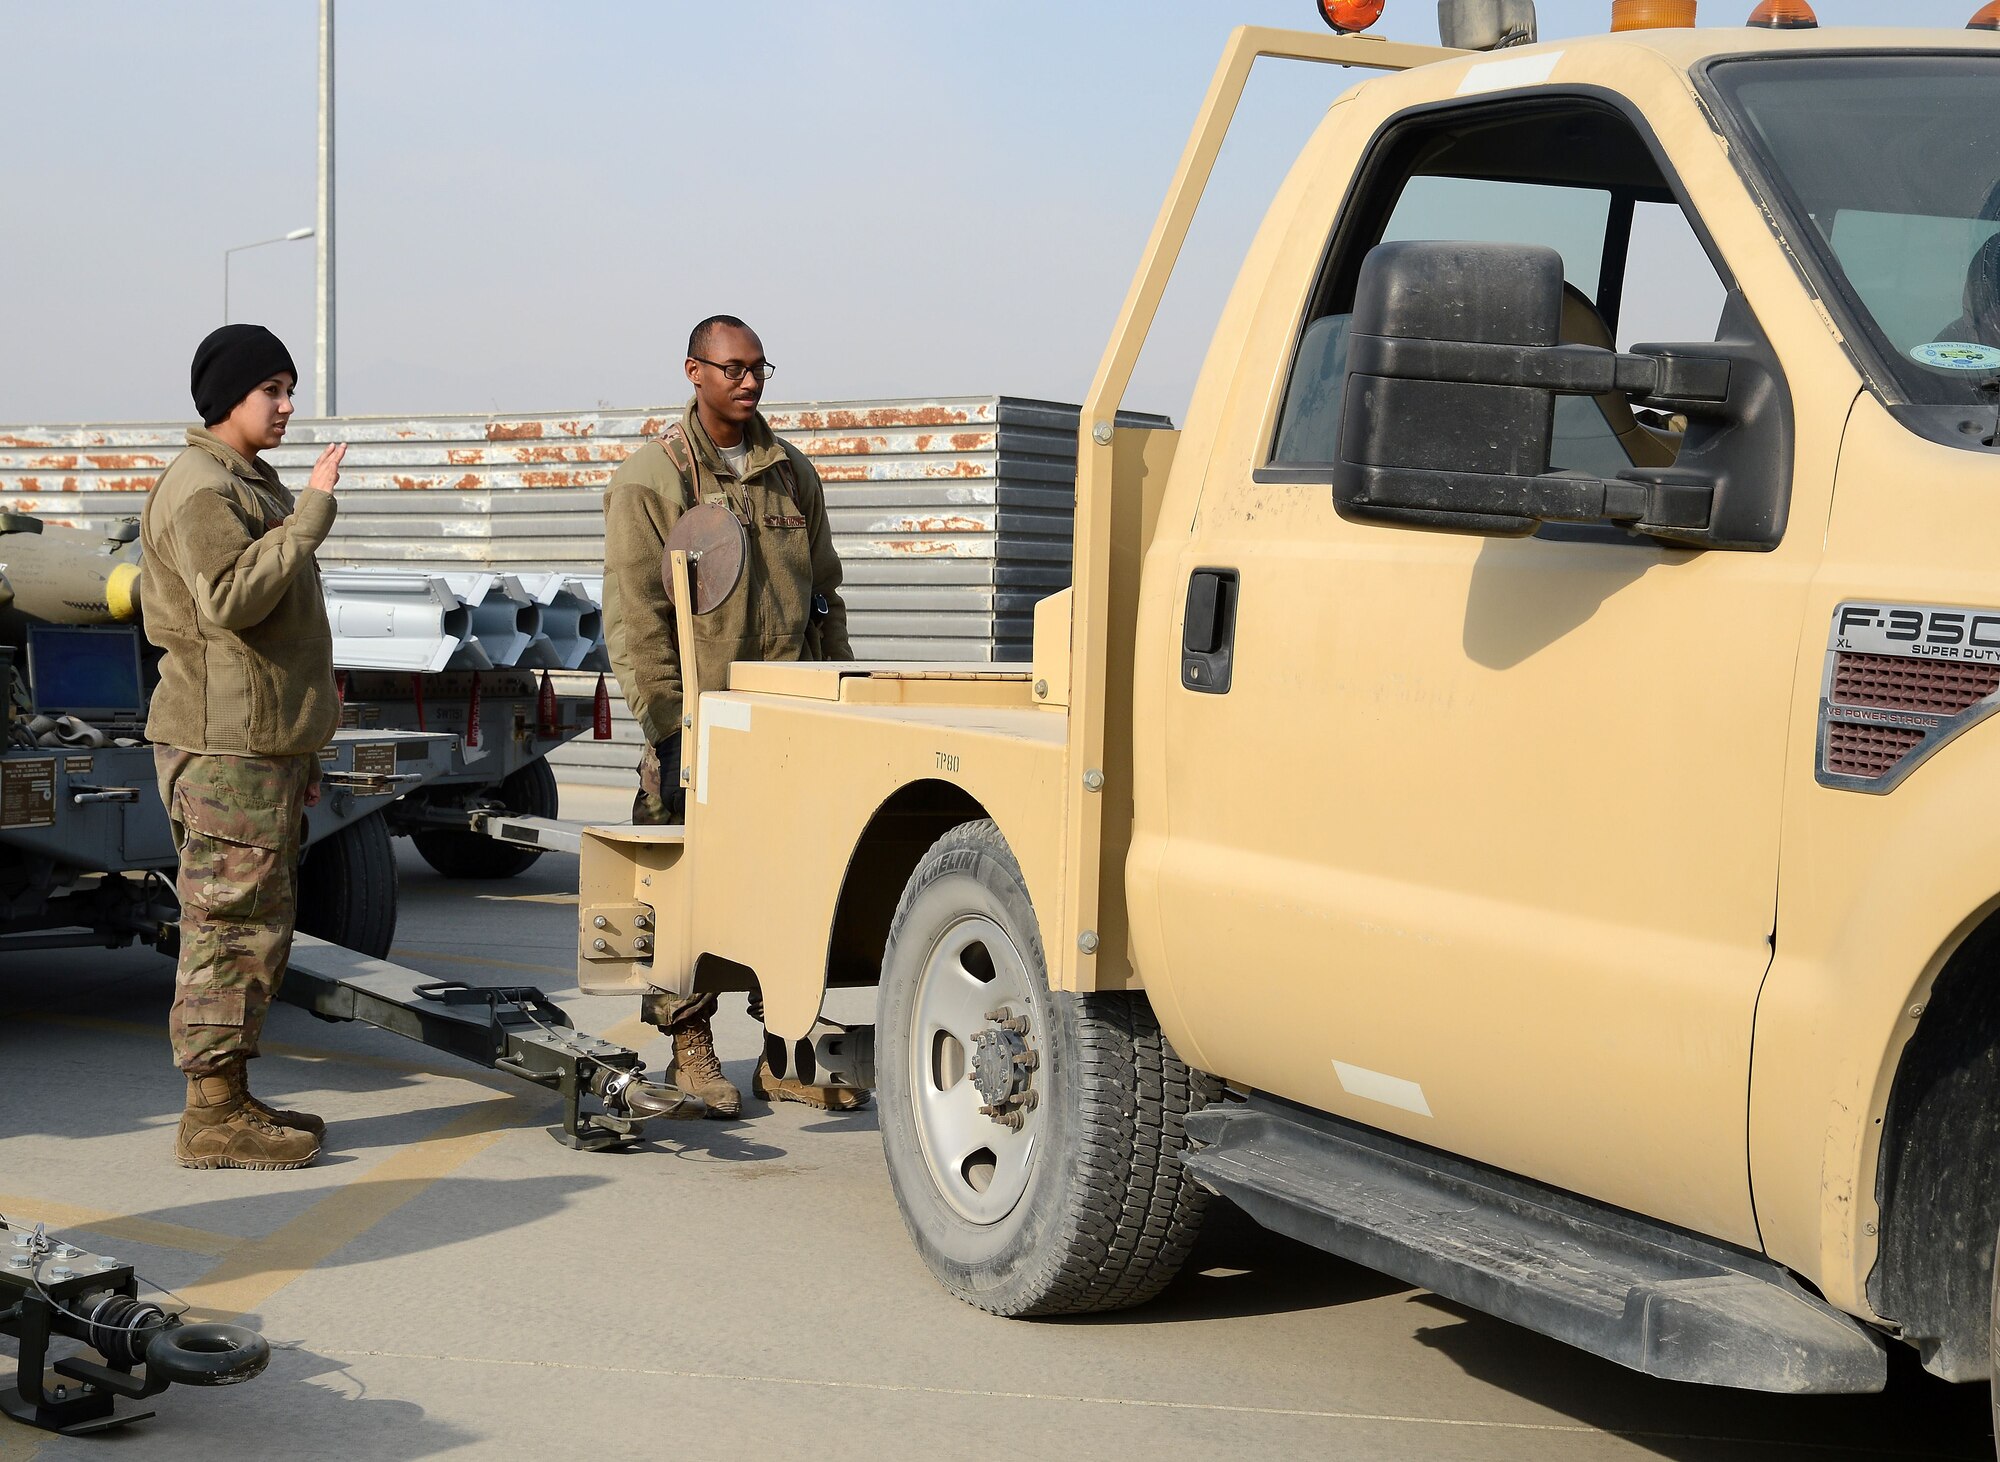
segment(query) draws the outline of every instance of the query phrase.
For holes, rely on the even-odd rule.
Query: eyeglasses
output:
[[[759,381],[768,381],[776,369],[770,362],[761,362],[753,366],[748,366],[738,363],[724,363],[690,356],[698,363],[710,366],[722,371],[727,381],[733,383],[741,381],[746,374],[754,373]]]

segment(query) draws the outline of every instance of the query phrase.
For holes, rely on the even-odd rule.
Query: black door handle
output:
[[[1235,569],[1195,569],[1189,582],[1184,618],[1181,675],[1183,687],[1200,693],[1223,694],[1230,689],[1239,580]]]

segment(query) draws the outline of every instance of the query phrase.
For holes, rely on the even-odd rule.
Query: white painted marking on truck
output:
[[[1475,64],[1469,69],[1457,89],[1459,96],[1540,84],[1549,79],[1562,55],[1561,50],[1535,55],[1529,55]]]
[[[1433,1115],[1421,1087],[1418,1083],[1357,1066],[1335,1059],[1332,1063],[1343,1088],[1348,1094],[1429,1117]]]
[[[713,729],[748,731],[751,726],[751,705],[745,702],[710,700],[705,697],[702,702],[699,731],[695,794],[697,801],[705,805],[707,800],[710,734]]]

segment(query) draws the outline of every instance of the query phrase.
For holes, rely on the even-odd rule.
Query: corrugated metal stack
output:
[[[915,400],[766,404],[766,418],[813,461],[825,484],[857,655],[873,659],[991,661],[1029,657],[1032,603],[1069,582],[1078,408],[1002,395]],[[320,560],[329,567],[601,574],[603,543],[601,494],[617,464],[679,416],[678,407],[514,416],[361,417],[296,421],[286,445],[266,455],[293,486],[301,486],[321,443],[347,441],[339,519]],[[0,427],[0,508],[81,526],[103,526],[138,513],[141,495],[184,443],[184,423]],[[637,757],[637,735],[615,694],[614,741],[576,743],[555,757],[566,776],[625,780]],[[1121,425],[1166,427],[1166,418],[1127,413]]]

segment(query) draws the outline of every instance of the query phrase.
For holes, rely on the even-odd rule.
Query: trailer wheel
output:
[[[412,840],[420,856],[437,872],[447,877],[484,880],[508,879],[524,871],[541,857],[543,850],[507,844],[468,831],[436,830],[415,833]],[[553,818],[557,816],[559,795],[555,775],[545,758],[535,759],[502,781],[491,793],[513,814]]]
[[[383,814],[378,810],[312,846],[300,866],[296,926],[299,931],[380,959],[388,956],[396,929],[398,887],[392,840]]]
[[[884,951],[877,1052],[881,1128],[889,1175],[909,1234],[931,1271],[947,1291],[978,1307],[1007,1317],[1083,1313],[1129,1307],[1155,1296],[1176,1273],[1193,1243],[1206,1197],[1182,1166],[1183,1116],[1215,1095],[1212,1080],[1184,1065],[1167,1044],[1142,995],[1051,993],[1037,923],[1019,866],[994,823],[982,820],[957,826],[932,846],[907,882]]]

